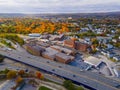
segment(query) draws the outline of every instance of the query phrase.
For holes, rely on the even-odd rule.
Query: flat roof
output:
[[[85,57],[84,62],[85,62],[89,64],[97,67],[98,65],[102,63],[102,59],[101,61],[99,58],[91,56],[90,56],[86,58]]]
[[[31,58],[28,59],[27,56],[28,58],[28,54],[27,53],[23,53],[16,51],[13,50],[12,52],[10,51],[9,50],[10,54],[9,56],[8,52],[0,50],[0,53],[3,55],[7,56],[7,57],[16,61],[18,61],[28,65],[36,67],[40,69],[44,69],[45,70],[53,73],[57,75],[61,76],[65,78],[67,78],[71,80],[75,81],[79,83],[81,83],[85,85],[89,86],[95,89],[103,90],[103,87],[106,90],[118,90],[117,86],[119,86],[120,84],[120,82],[104,76],[103,75],[99,75],[99,74],[95,72],[85,71],[80,71],[80,69],[75,67],[64,64],[62,64],[55,62],[51,61],[41,57],[33,56],[29,55]],[[51,62],[48,65],[47,61]],[[60,65],[63,68],[59,68]],[[76,77],[73,77],[73,75],[76,75]],[[18,57],[22,56],[21,57],[21,58]]]
[[[55,46],[50,46],[56,49],[58,49],[65,52],[70,53],[74,52],[71,50],[60,46],[54,45]]]
[[[74,59],[74,57],[69,55],[67,55],[63,53],[57,53],[56,56],[60,57],[67,61],[67,60],[72,59]]]
[[[58,53],[58,51],[49,47],[45,49],[47,51],[43,52],[43,53],[49,56],[50,56],[54,55]]]

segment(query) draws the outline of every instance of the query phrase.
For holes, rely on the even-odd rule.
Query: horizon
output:
[[[109,12],[105,11],[107,12],[83,12],[85,13],[79,12],[56,12],[58,13],[54,12],[47,12],[49,13],[41,12],[33,13],[29,13],[15,12],[11,12],[1,13],[0,11],[0,14],[34,14],[32,15],[37,14],[99,14],[100,13],[104,14],[111,13],[119,13],[120,11],[109,11],[111,12],[107,11]]]
[[[97,0],[99,1],[93,0],[68,0],[70,1],[66,0],[63,1],[59,0],[43,0],[45,1],[41,0],[26,0],[22,1],[16,0],[0,0],[0,13],[15,13],[32,14],[38,14],[43,13],[41,14],[48,13],[97,13],[112,12],[116,12],[120,11],[119,9],[120,7],[120,1],[118,0]]]

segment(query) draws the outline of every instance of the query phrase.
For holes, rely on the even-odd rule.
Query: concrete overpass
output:
[[[43,58],[41,57],[34,56],[26,53],[22,53],[14,50],[10,51],[5,51],[1,49],[0,50],[0,54],[1,54],[7,57],[8,58],[13,60],[30,66],[38,69],[43,71],[47,73],[54,74],[58,76],[62,77],[66,79],[72,80],[75,83],[79,85],[83,85],[88,88],[94,90],[119,90],[118,86],[119,88],[120,86],[120,82],[103,76],[98,74],[99,73],[95,73],[87,71],[82,71],[78,68],[67,65],[54,62],[51,61]]]

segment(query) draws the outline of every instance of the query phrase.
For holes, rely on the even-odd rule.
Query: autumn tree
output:
[[[18,76],[15,82],[17,83],[15,84],[19,84],[23,82],[23,78],[20,76]]]
[[[7,74],[7,78],[10,79],[15,78],[17,74],[17,72],[12,70],[10,70]]]
[[[21,76],[23,76],[25,73],[25,71],[23,70],[21,70],[17,73]]]
[[[44,79],[43,73],[42,75],[38,70],[36,73],[36,77],[40,79]]]

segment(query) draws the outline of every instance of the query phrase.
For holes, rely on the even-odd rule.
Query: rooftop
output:
[[[49,55],[47,56],[51,56],[54,55],[58,53],[58,51],[49,47],[45,49],[47,50],[46,51],[42,53]]]
[[[67,60],[71,59],[75,59],[73,58],[75,57],[67,55],[63,53],[57,53],[56,56],[60,57],[67,61]]]
[[[91,56],[90,56],[84,59],[86,63],[90,64],[97,67],[99,65],[103,62],[98,58]]]

